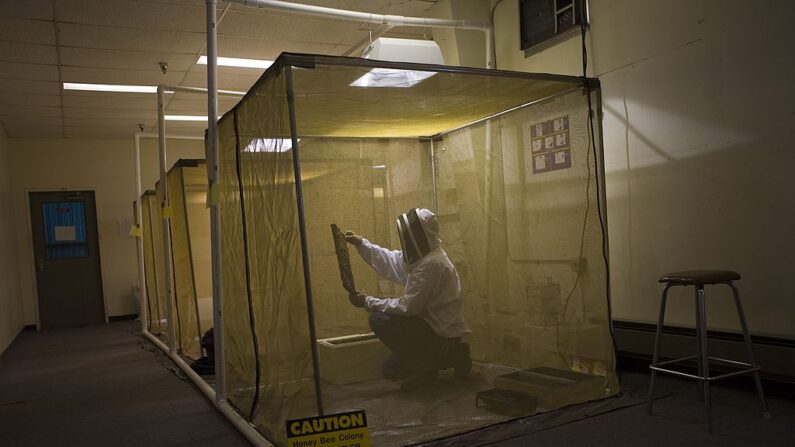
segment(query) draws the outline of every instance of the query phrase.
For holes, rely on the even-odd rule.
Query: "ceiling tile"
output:
[[[56,126],[43,127],[38,125],[21,125],[2,123],[7,135],[11,138],[23,138],[46,137],[59,137],[62,135],[63,129],[60,125]],[[0,116],[0,122],[4,121]]]
[[[103,138],[132,138],[134,134],[138,129],[133,125],[123,125],[121,126],[114,126],[97,128],[89,126],[66,126],[63,131],[65,137],[80,137]]]
[[[173,85],[179,83],[185,73],[177,71],[170,71],[164,75],[160,70],[133,70],[92,68],[70,67],[62,67],[63,82],[94,83],[121,84],[138,85],[153,85],[164,84]]]
[[[206,25],[205,2],[197,1],[190,5],[179,5],[162,3],[156,4],[141,2],[131,2],[127,0],[69,0],[68,2],[62,1],[58,3],[57,14],[58,18],[61,22],[144,29],[157,30],[204,32]]]
[[[0,107],[0,115],[7,116],[20,116],[35,117],[39,116],[44,117],[61,117],[61,112],[60,105],[56,106],[40,106],[18,105],[1,104]]]
[[[153,108],[150,110],[141,109],[109,108],[87,107],[88,108],[72,107],[65,107],[63,110],[63,116],[66,118],[75,118],[98,119],[106,118],[117,119],[127,119],[141,121],[156,119],[157,110]],[[117,103],[112,105],[118,107]]]
[[[5,62],[14,62],[57,65],[57,56],[55,46],[47,45],[21,43],[0,41],[0,63]]]
[[[43,128],[54,126],[59,126],[62,124],[61,117],[56,117],[48,116],[44,117],[40,116],[31,116],[9,115],[0,115],[0,120],[6,125],[36,126]]]
[[[61,47],[61,63],[65,66],[101,68],[130,69],[140,69],[159,70],[159,61],[167,62],[169,71],[186,71],[193,65],[196,58],[195,54],[183,54],[160,51],[135,51],[95,49],[68,47]]]
[[[7,17],[0,17],[0,41],[20,42],[55,45],[55,36],[53,24],[49,22],[37,20],[22,19]]]
[[[247,74],[242,74],[246,71],[233,73],[227,70],[219,70],[218,77],[218,88],[222,90],[229,90],[245,92],[263,75],[257,70],[249,70]],[[204,66],[198,66],[191,69],[185,77],[183,81],[183,85],[200,87],[204,88],[207,84],[207,74]]]
[[[29,64],[23,63],[2,62],[0,65],[0,78],[13,79],[44,81],[58,81],[58,70],[57,66],[53,65]]]
[[[17,1],[5,0],[0,2],[0,16],[48,20],[52,20],[52,0],[31,0]]]
[[[276,12],[268,14],[252,14],[245,12],[230,11],[219,26],[219,36],[230,36],[249,37],[261,40],[292,40],[302,42],[311,42],[335,44],[344,39],[348,34],[355,33],[360,23],[354,22],[334,20]]]
[[[275,60],[282,52],[329,54],[334,49],[335,45],[330,44],[299,42],[286,40],[277,40],[265,41],[257,39],[239,37],[226,36],[218,38],[218,47],[219,55],[234,57],[244,57],[271,60]]]
[[[48,106],[55,107],[60,106],[60,97],[57,95],[42,95],[34,94],[14,93],[4,92],[0,94],[0,104],[5,105],[19,105],[42,106]]]
[[[63,99],[64,103],[64,107],[81,108],[119,108],[143,110],[145,111],[150,110],[155,114],[157,109],[157,97],[153,94],[115,94],[111,93],[64,91]]]
[[[0,92],[36,94],[56,95],[60,94],[60,86],[58,82],[46,81],[25,80],[13,79],[0,79]]]
[[[64,125],[68,127],[92,127],[101,128],[105,127],[114,128],[112,127],[121,128],[125,127],[129,128],[131,132],[134,132],[138,124],[143,119],[113,117],[87,118],[63,117]]]
[[[118,28],[102,26],[61,23],[60,44],[64,46],[105,49],[138,50],[156,49],[156,51],[165,52],[190,53],[196,54],[203,46],[206,40],[204,32],[198,33],[171,31],[158,31],[135,29]]]

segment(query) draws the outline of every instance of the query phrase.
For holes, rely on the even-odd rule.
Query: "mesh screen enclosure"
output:
[[[374,61],[337,57],[283,54],[219,124],[219,198],[226,391],[229,402],[274,444],[286,445],[285,420],[364,408],[374,446],[401,445],[426,442],[512,419],[616,394],[620,390],[615,372],[608,302],[603,196],[598,83],[583,78]],[[395,218],[415,207],[435,211],[442,247],[460,279],[460,295],[473,367],[466,375],[443,368],[416,388],[383,375],[382,366],[391,352],[371,331],[368,311],[352,306],[342,285],[330,224],[361,235],[374,245],[400,250]],[[401,283],[378,275],[351,247],[352,270],[358,290],[369,296],[401,298],[408,293]],[[597,111],[589,121],[589,93]],[[424,307],[412,312],[423,319]]]

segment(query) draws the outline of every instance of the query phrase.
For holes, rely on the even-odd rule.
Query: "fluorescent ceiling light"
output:
[[[411,87],[436,74],[437,72],[408,70],[381,68],[375,68],[370,71],[353,82],[349,86],[362,87],[393,87],[406,88]]]
[[[165,115],[165,120],[168,121],[207,121],[207,115]]]
[[[384,169],[387,167],[384,165],[373,165],[372,168],[375,169]]]
[[[142,93],[157,93],[157,86],[133,85],[105,84],[79,83],[63,82],[63,90],[95,91],[106,92]]]
[[[267,152],[269,153],[286,152],[292,149],[292,140],[290,139],[278,138],[274,139],[269,138],[252,140],[244,150],[244,152]]]
[[[268,60],[222,57],[217,57],[217,62],[219,66],[237,67],[244,68],[253,68],[266,69],[272,65],[274,61]],[[200,56],[200,57],[196,64],[207,65],[207,56]]]

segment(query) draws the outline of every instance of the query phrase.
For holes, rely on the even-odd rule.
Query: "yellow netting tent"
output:
[[[170,216],[168,220],[171,238],[172,263],[175,330],[178,348],[182,355],[196,360],[202,356],[200,337],[213,326],[212,313],[211,259],[209,225],[209,210],[207,206],[207,168],[204,160],[190,160],[180,159],[168,172],[166,178],[168,189]],[[157,188],[161,187],[158,181]]]
[[[143,249],[145,273],[145,285],[147,298],[148,328],[149,332],[155,335],[163,337],[167,335],[167,316],[165,301],[165,290],[163,267],[163,244],[160,206],[155,191],[145,191],[141,198],[143,241]]]
[[[286,445],[285,420],[347,410],[365,409],[373,445],[404,445],[442,438],[518,417],[617,394],[618,390],[610,328],[604,216],[599,82],[575,77],[388,62],[325,56],[283,54],[219,124],[219,183],[225,385],[229,402],[276,445]],[[442,370],[432,386],[417,392],[381,375],[381,365],[390,352],[370,331],[367,311],[351,306],[341,281],[330,224],[352,230],[381,246],[400,249],[395,218],[413,208],[434,209],[439,221],[441,244],[458,272],[464,317],[471,332],[462,339],[470,345],[473,370],[463,378]],[[375,297],[401,297],[403,286],[379,277],[351,247],[351,263],[357,289]]]

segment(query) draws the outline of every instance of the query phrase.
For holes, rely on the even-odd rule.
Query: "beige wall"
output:
[[[739,283],[751,329],[756,334],[795,338],[795,299],[786,281],[795,264],[795,210],[792,205],[795,189],[791,172],[795,164],[795,124],[794,118],[795,89],[790,81],[795,74],[791,50],[795,32],[787,19],[795,14],[795,5],[782,0],[767,2],[764,8],[751,7],[746,1],[658,2],[625,0],[591,0],[590,65],[602,84],[604,100],[604,131],[612,276],[613,313],[615,318],[653,323],[657,317],[660,288],[655,278],[668,271],[701,268],[737,269],[744,277]],[[519,48],[518,1],[504,0],[495,14],[498,69],[582,74],[579,36],[526,58]],[[726,290],[709,290],[709,316],[711,328],[732,330],[738,325]],[[694,310],[691,290],[674,292],[668,315],[670,324],[692,325]]]
[[[127,139],[10,139],[10,161],[17,239],[18,263],[20,267],[21,291],[24,308],[24,323],[36,324],[37,306],[33,269],[32,248],[27,193],[33,190],[81,189],[95,191],[100,244],[100,252],[104,294],[108,316],[138,314],[138,307],[132,286],[138,281],[137,256],[135,239],[120,233],[119,222],[128,219],[133,222],[133,201],[136,197],[133,134]],[[153,189],[158,173],[156,140],[142,139],[141,149],[143,189]],[[204,158],[203,141],[169,141],[169,166],[178,158]]]
[[[0,209],[4,210],[0,214],[0,354],[6,349],[20,331],[24,325],[19,283],[19,271],[17,263],[16,233],[13,208],[11,173],[12,169],[9,163],[9,141],[6,137],[4,130],[0,125]]]

